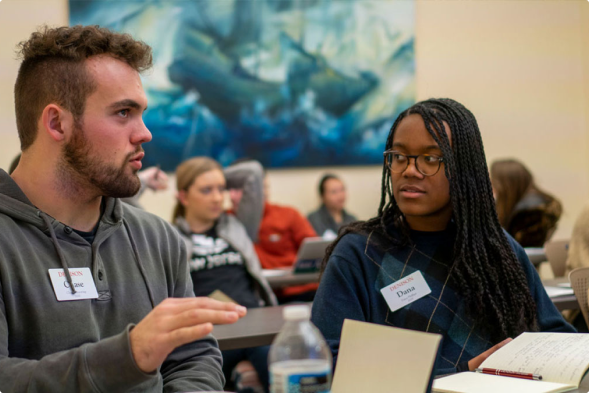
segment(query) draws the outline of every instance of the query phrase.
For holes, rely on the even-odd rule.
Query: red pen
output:
[[[474,370],[479,373],[494,375],[504,376],[518,378],[533,380],[542,380],[542,376],[537,374],[517,372],[513,371],[500,370],[489,368],[478,368]]]

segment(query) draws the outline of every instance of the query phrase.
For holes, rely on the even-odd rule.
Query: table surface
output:
[[[274,289],[296,285],[302,285],[312,283],[319,283],[320,272],[308,273],[293,273],[292,270],[286,269],[281,269],[279,270],[263,270],[262,272],[269,284]]]
[[[248,310],[248,314],[239,321],[232,325],[219,325],[214,327],[213,334],[217,339],[221,350],[226,350],[244,348],[265,345],[270,345],[283,326],[284,322],[282,315],[282,311],[285,306],[277,306],[273,307],[257,308]],[[560,311],[567,309],[578,309],[579,305],[574,295],[552,298],[553,302]],[[560,283],[568,282],[568,278],[559,278],[543,281],[544,286],[556,286]],[[294,275],[290,271],[286,271],[284,275],[274,277],[283,277],[282,281],[274,281],[283,284],[285,281],[292,280],[292,276],[300,276]],[[570,393],[586,393],[588,388],[578,388],[580,389],[571,390]],[[308,280],[315,274],[318,278],[318,273],[302,274]]]
[[[538,266],[541,263],[547,261],[547,258],[545,254],[544,248],[540,247],[529,247],[524,249],[530,261],[534,266]]]
[[[562,296],[556,297],[551,299],[555,305],[558,310],[561,311],[570,309],[574,310],[575,309],[579,309],[579,305],[575,295],[568,295],[566,296]],[[546,280],[542,281],[544,286],[558,286],[558,284],[570,282],[567,277],[558,278]]]
[[[247,315],[232,325],[216,325],[213,330],[213,335],[218,339],[220,350],[226,350],[266,345],[270,345],[275,337],[281,329],[284,323],[282,315],[282,311],[285,306],[275,306],[273,307],[268,307],[249,309]]]

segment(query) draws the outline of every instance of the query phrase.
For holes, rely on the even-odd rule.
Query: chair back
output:
[[[579,304],[581,310],[586,322],[589,327],[589,310],[588,301],[589,279],[589,267],[583,267],[581,268],[577,268],[570,272],[569,277],[570,283]]]
[[[564,277],[566,269],[566,264],[568,253],[569,240],[558,240],[556,241],[551,241],[545,244],[545,253],[548,260],[551,266],[553,273],[555,277]]]

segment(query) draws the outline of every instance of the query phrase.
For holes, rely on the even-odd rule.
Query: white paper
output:
[[[500,376],[490,375],[472,372],[463,372],[434,380],[433,389],[434,392],[452,393],[538,393],[563,392],[575,389],[575,386],[564,384],[530,380]]]
[[[290,271],[292,270],[274,269],[263,269],[262,271],[262,275],[267,278],[270,277],[276,277],[285,276],[292,272]]]
[[[574,293],[573,289],[569,287],[569,288],[558,287],[548,286],[543,287],[545,288],[546,292],[550,298],[553,298],[561,296],[566,296],[573,295]]]

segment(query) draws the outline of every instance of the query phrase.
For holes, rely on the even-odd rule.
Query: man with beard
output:
[[[150,141],[151,136],[141,117],[148,104],[138,73],[151,66],[151,48],[128,36],[97,27],[75,26],[40,30],[20,45],[21,64],[15,86],[15,107],[22,154],[20,163],[11,176],[0,170],[0,350],[0,391],[15,392],[144,392],[222,390],[221,355],[215,340],[209,334],[213,324],[234,322],[246,313],[242,306],[194,297],[183,243],[173,228],[161,219],[118,201],[136,193],[141,184],[137,176],[144,154],[142,144]]]

